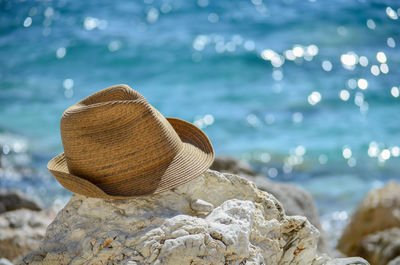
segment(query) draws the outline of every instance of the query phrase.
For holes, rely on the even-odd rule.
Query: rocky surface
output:
[[[29,209],[35,211],[39,211],[43,209],[42,205],[41,204],[38,200],[34,198],[30,198],[21,192],[16,190],[0,190],[0,214],[9,211],[11,211],[19,209]]]
[[[379,234],[366,239],[366,237],[377,232],[397,227],[400,228],[400,185],[394,182],[390,182],[384,187],[380,189],[370,191],[363,200],[353,215],[349,223],[346,227],[338,243],[338,249],[349,256],[371,255],[364,253],[369,246],[373,246],[374,249],[389,249],[385,245],[387,241],[375,241],[376,237],[383,239],[382,235],[388,235],[386,234]],[[366,253],[374,253],[374,250],[368,251]],[[372,264],[381,264],[379,263],[375,263],[370,260]],[[370,242],[376,242],[371,245]]]
[[[46,228],[56,216],[57,210],[54,209],[38,211],[34,211],[27,209],[17,209],[19,210],[10,211],[0,214],[0,258],[5,258],[12,261],[17,261],[29,252],[38,248],[40,242],[44,237],[46,230]]]
[[[216,156],[213,163],[210,168],[210,169],[218,171],[224,173],[230,173],[246,177],[249,176],[256,176],[257,174],[251,166],[251,165],[244,161],[238,160],[232,157],[228,156]]]
[[[272,181],[266,177],[257,174],[248,163],[234,159],[234,158],[226,156],[217,156],[211,168],[221,172],[225,172],[237,174],[248,179],[256,184],[258,188],[275,196],[282,205],[287,215],[299,215],[304,216],[320,231],[321,235],[318,244],[318,251],[321,253],[325,253],[334,254],[330,245],[329,240],[324,232],[323,232],[318,213],[313,197],[308,192],[301,188],[292,184],[280,182]]]
[[[374,233],[363,238],[360,243],[360,255],[367,259],[371,264],[378,265],[385,265],[400,256],[400,228],[393,228],[382,231]]]
[[[25,264],[82,264],[90,260],[90,264],[246,264],[325,264],[330,258],[317,257],[316,251],[319,231],[302,216],[287,216],[278,201],[268,193],[258,190],[255,185],[243,178],[233,175],[219,173],[215,171],[208,171],[200,177],[173,190],[157,195],[128,200],[107,200],[83,197],[75,194],[48,228],[45,239],[37,252],[33,252],[24,259]]]
[[[400,265],[400,256],[397,257],[389,262],[388,265]]]

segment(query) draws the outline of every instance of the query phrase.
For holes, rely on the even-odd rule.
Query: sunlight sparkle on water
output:
[[[323,70],[328,72],[332,70],[333,65],[332,64],[329,60],[325,60],[322,62],[322,66]]]
[[[397,146],[395,146],[391,148],[391,153],[393,157],[399,157],[400,155],[400,148]]]
[[[263,50],[261,53],[261,57],[265,60],[273,60],[271,59],[277,56],[279,56],[276,52],[270,49],[266,49],[268,50]]]
[[[320,93],[316,91],[312,92],[308,97],[308,101],[310,105],[315,105],[321,101],[322,97]]]
[[[322,165],[326,164],[328,162],[328,158],[325,154],[321,154],[318,158],[319,163]]]
[[[353,52],[349,52],[349,53],[341,55],[340,59],[345,68],[349,69],[353,69],[354,65],[358,63],[358,56]]]
[[[103,30],[108,27],[108,22],[105,20],[101,20],[97,18],[92,17],[88,16],[90,17],[85,17],[84,20],[83,25],[85,29],[89,31],[93,30],[97,28],[101,30]]]
[[[301,46],[297,45],[293,48],[293,54],[297,57],[302,57],[304,54],[304,50]]]
[[[297,146],[295,150],[295,154],[298,156],[302,156],[305,155],[306,151],[306,148],[302,145],[298,145],[300,146]]]
[[[296,57],[293,52],[292,50],[287,50],[283,53],[285,54],[285,58],[292,61],[296,59]]]
[[[344,147],[342,150],[342,155],[345,159],[349,159],[352,155],[352,152],[350,148],[348,147]]]
[[[391,48],[395,48],[396,44],[394,39],[391,37],[390,36],[387,40],[387,45]]]
[[[384,52],[378,52],[376,55],[376,57],[378,61],[379,62],[383,64],[384,63],[386,63],[387,59],[387,58]]]
[[[339,95],[341,100],[345,101],[349,100],[350,96],[350,95],[349,91],[344,89],[345,90],[341,90]]]
[[[368,150],[368,156],[373,157],[377,157],[379,153],[379,148],[378,144],[374,141],[370,142]]]
[[[158,20],[159,16],[159,10],[153,7],[152,8],[151,7],[147,13],[147,17],[146,18],[149,23],[154,23]]]
[[[379,161],[382,162],[386,160],[390,159],[391,155],[391,153],[389,149],[383,149],[379,155]]]
[[[360,56],[359,60],[359,64],[364,67],[368,66],[368,58],[364,56]]]
[[[269,169],[268,169],[267,173],[269,177],[273,178],[277,177],[278,173],[278,170],[275,168],[271,168]]]
[[[398,15],[395,10],[394,10],[390,7],[388,6],[386,9],[386,13],[388,17],[394,20],[397,20],[398,19]]]
[[[210,38],[204,35],[198,35],[193,42],[193,48],[198,51],[200,51],[204,50],[205,46],[210,42]]]
[[[357,86],[357,82],[356,80],[352,78],[353,79],[349,79],[347,82],[347,86],[351,89],[355,89]]]
[[[356,158],[352,157],[348,159],[347,162],[348,166],[351,167],[355,167],[357,163],[357,162]]]
[[[214,116],[211,114],[207,114],[203,116],[204,117],[198,116],[196,117],[194,122],[193,122],[196,126],[200,128],[204,128],[210,126],[214,123]]]
[[[379,66],[375,65],[372,65],[370,70],[371,72],[374,76],[378,76],[380,74],[380,70]]]
[[[387,64],[381,64],[380,66],[380,70],[383,74],[387,74],[389,72],[389,68]]]
[[[74,85],[74,81],[72,79],[68,78],[69,79],[65,79],[63,82],[63,85],[64,89],[69,90],[67,89],[72,89]]]
[[[364,96],[361,92],[357,92],[355,95],[354,100],[355,105],[356,105],[361,108],[362,105],[363,107],[364,101]]]
[[[108,48],[110,52],[114,52],[120,49],[121,47],[121,42],[119,41],[111,41],[108,46]]]
[[[215,13],[210,13],[208,16],[208,21],[211,23],[217,23],[219,20],[219,16]]]
[[[32,23],[32,18],[30,17],[28,17],[24,20],[23,25],[23,26],[27,28],[28,27],[30,27]]]
[[[395,86],[394,85],[391,89],[391,95],[396,98],[399,97],[400,93],[399,88]]]
[[[254,41],[250,40],[248,40],[244,42],[244,48],[249,51],[253,51],[255,49],[255,45]]]
[[[275,81],[281,81],[283,78],[283,73],[281,69],[274,69],[272,73],[272,76]]]
[[[368,18],[366,25],[367,23],[367,27],[372,30],[375,30],[376,26],[375,22],[373,21],[375,20],[369,19]]]
[[[66,53],[66,49],[65,47],[61,47],[59,48],[58,48],[56,52],[56,57],[59,59],[63,59],[61,58],[65,57]]]
[[[309,45],[307,48],[307,53],[312,56],[316,56],[318,54],[319,50],[319,49],[316,45],[312,44],[313,45]]]
[[[358,79],[357,83],[358,87],[362,90],[364,90],[368,88],[368,81],[366,80],[367,79],[362,78]]]

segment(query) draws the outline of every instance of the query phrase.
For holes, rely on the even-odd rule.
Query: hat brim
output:
[[[167,119],[179,136],[183,144],[182,149],[174,158],[163,173],[157,185],[153,191],[145,195],[161,193],[188,182],[198,177],[210,167],[214,159],[214,152],[210,141],[206,135],[198,128],[194,125],[186,121],[174,118],[167,118]],[[116,199],[126,199],[138,197],[143,195],[122,196],[115,194],[109,194],[93,183],[83,178],[74,175],[69,172],[64,154],[64,152],[50,160],[47,166],[49,170],[63,187],[73,192],[90,197]],[[134,186],[132,192],[132,194],[135,194]]]

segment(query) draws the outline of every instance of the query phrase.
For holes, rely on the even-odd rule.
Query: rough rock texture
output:
[[[369,235],[363,238],[360,243],[360,255],[367,259],[371,264],[378,265],[385,265],[400,255],[400,228],[392,228],[379,232]]]
[[[309,223],[305,217],[297,216],[286,216],[280,204],[273,196],[257,189],[254,184],[239,176],[208,171],[198,178],[165,193],[128,200],[104,200],[74,195],[48,228],[45,239],[37,252],[33,252],[24,259],[25,264],[175,264],[305,264],[325,264],[329,258],[318,258],[316,252],[319,231]],[[193,205],[195,201],[203,206],[205,201],[215,207],[209,214],[195,211]]]
[[[395,227],[400,227],[400,185],[394,182],[390,182],[384,187],[380,189],[370,191],[363,200],[352,217],[350,222],[346,227],[338,243],[338,249],[348,256],[357,256],[361,255],[361,242],[366,236],[376,232],[381,231]]]
[[[275,196],[282,205],[287,215],[298,215],[305,216],[321,233],[321,234],[318,244],[318,251],[321,253],[333,254],[331,247],[329,244],[329,240],[324,232],[323,232],[316,206],[312,196],[308,192],[301,188],[292,184],[273,181],[264,176],[258,175],[257,174],[248,163],[234,159],[235,158],[224,156],[217,156],[211,168],[218,171],[231,173],[240,175],[240,176],[245,177],[256,184],[258,188]]]
[[[17,261],[22,258],[21,256],[25,255],[31,251],[37,249],[41,240],[43,239],[46,231],[46,227],[49,225],[56,215],[57,209],[43,210],[39,212],[26,209],[18,209],[20,210],[11,211],[0,214],[0,258],[7,258],[8,260]]]
[[[389,262],[388,265],[400,265],[400,256],[397,257]]]
[[[13,265],[8,259],[4,258],[0,258],[0,265]]]
[[[28,198],[26,195],[19,191],[15,190],[0,190],[0,214],[4,212],[11,211],[24,208],[36,211],[38,211],[42,210],[42,206],[40,202],[36,199],[32,198]]]

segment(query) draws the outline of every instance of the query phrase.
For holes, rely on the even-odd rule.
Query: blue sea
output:
[[[399,1],[337,0],[280,0],[276,1],[254,0],[210,0],[78,1],[56,0],[31,1],[0,0],[0,152],[1,156],[0,183],[1,188],[16,188],[38,195],[48,204],[57,201],[66,201],[71,194],[63,189],[46,170],[47,161],[62,151],[59,123],[63,111],[70,105],[99,90],[115,84],[126,83],[144,95],[152,105],[167,117],[177,117],[194,123],[205,131],[211,140],[217,155],[229,155],[247,161],[268,178],[300,185],[315,197],[324,227],[333,233],[344,223],[368,190],[383,186],[389,179],[400,180],[400,18],[400,5]]]

